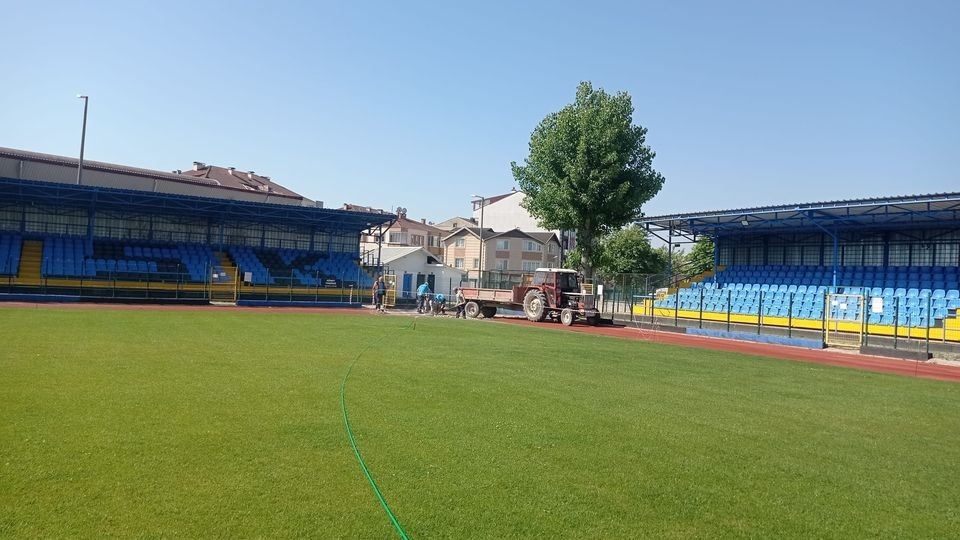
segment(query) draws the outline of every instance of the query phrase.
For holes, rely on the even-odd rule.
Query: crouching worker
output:
[[[445,296],[441,293],[437,293],[434,297],[433,308],[433,314],[438,315],[445,314],[445,304],[446,300]]]

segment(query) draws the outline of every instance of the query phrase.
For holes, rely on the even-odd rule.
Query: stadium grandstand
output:
[[[927,341],[960,342],[960,285],[957,272],[960,265],[960,192],[750,208],[649,217],[638,221],[643,228],[672,247],[708,238],[714,242],[714,271],[693,276],[677,275],[651,298],[638,303],[634,312],[703,326],[703,321],[760,327],[791,328],[821,331],[828,345],[861,345],[865,336],[918,338]]]
[[[84,160],[81,173],[78,159],[0,147],[0,300],[219,302],[253,305],[262,304],[359,305],[380,267],[376,256],[359,254],[361,232],[384,231],[397,216],[385,212],[326,209],[321,202],[310,200],[252,171],[242,171],[195,162],[191,170],[164,172]]]

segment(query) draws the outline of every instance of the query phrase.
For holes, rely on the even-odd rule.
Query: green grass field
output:
[[[955,384],[678,347],[487,322],[390,316],[327,314],[14,309],[0,308],[0,537],[321,537],[390,538],[398,535],[363,474],[348,439],[341,410],[341,387],[346,373],[345,402],[358,448],[397,519],[410,538],[451,538],[928,537],[957,537],[960,526],[960,390]]]

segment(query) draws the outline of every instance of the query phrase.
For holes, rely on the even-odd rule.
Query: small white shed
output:
[[[435,293],[442,293],[452,298],[453,289],[459,286],[466,277],[466,272],[443,264],[441,261],[421,247],[383,246],[381,253],[381,262],[387,271],[396,275],[397,285],[397,299],[414,299],[416,295],[416,290],[420,283],[426,282],[430,284],[431,291]]]

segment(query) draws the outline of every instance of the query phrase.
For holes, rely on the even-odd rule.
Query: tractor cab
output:
[[[594,305],[592,294],[585,293],[582,289],[579,273],[570,269],[538,268],[533,275],[532,286],[539,286],[547,297],[550,306],[558,309],[571,308],[575,310],[592,309]]]
[[[561,292],[580,292],[580,282],[578,273],[574,270],[566,269],[539,268],[534,271],[532,284],[536,286],[554,287]]]

